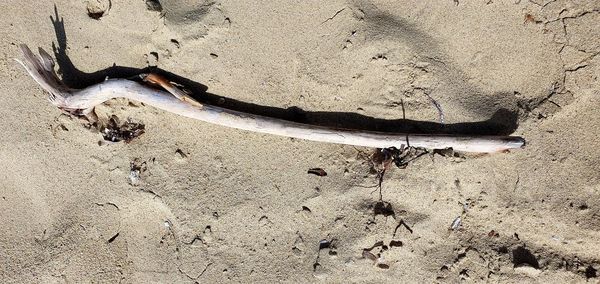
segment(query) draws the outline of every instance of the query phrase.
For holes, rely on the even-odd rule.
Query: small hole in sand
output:
[[[110,0],[94,0],[88,2],[86,7],[88,16],[93,19],[95,20],[99,20],[101,18],[107,13],[111,6],[111,4]]]
[[[163,10],[161,3],[160,4],[159,0],[147,0],[145,1],[147,9],[151,11],[160,12]]]

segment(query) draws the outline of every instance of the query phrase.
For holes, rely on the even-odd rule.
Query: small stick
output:
[[[20,45],[25,60],[17,60],[40,86],[49,93],[50,102],[64,111],[79,115],[91,113],[95,106],[111,99],[121,97],[141,102],[163,110],[194,119],[229,127],[257,132],[322,142],[336,143],[377,148],[404,147],[410,139],[411,146],[432,149],[442,149],[451,148],[456,151],[487,153],[524,147],[525,142],[523,138],[511,136],[474,136],[436,135],[401,133],[389,133],[330,128],[299,123],[268,117],[245,113],[215,106],[199,103],[158,75],[154,74],[141,76],[145,81],[157,84],[166,89],[169,93],[126,79],[109,79],[101,83],[82,89],[67,88],[54,72],[54,62],[50,55],[40,48],[40,56],[34,55],[26,45]]]
[[[426,92],[424,90],[424,94],[429,98],[432,103],[436,108],[438,112],[440,121],[442,124],[445,123],[444,114],[440,104],[430,95]]]

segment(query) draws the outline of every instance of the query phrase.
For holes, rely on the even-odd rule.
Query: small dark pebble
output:
[[[324,239],[319,242],[319,250],[329,248],[331,244],[331,242],[327,240]]]

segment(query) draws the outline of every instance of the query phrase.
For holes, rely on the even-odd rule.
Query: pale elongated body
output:
[[[95,106],[111,99],[121,97],[141,102],[163,110],[194,119],[229,127],[257,132],[322,142],[326,142],[380,148],[395,147],[400,148],[409,142],[410,146],[437,149],[453,148],[458,151],[488,153],[523,147],[525,142],[522,138],[510,136],[475,136],[431,135],[402,133],[392,134],[388,133],[330,128],[293,122],[274,118],[250,114],[210,105],[205,105],[195,102],[186,101],[189,97],[158,90],[136,82],[124,79],[110,79],[98,84],[80,90],[70,89],[64,86],[55,74],[53,68],[53,62],[50,56],[40,49],[40,57],[36,56],[23,44],[21,47],[25,58],[23,62],[19,61],[40,86],[50,93],[50,101],[59,108],[66,110],[75,110],[90,111]]]

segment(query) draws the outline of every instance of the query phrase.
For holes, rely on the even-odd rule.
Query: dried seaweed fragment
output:
[[[103,136],[104,140],[114,142],[124,141],[127,143],[137,137],[141,135],[145,132],[145,125],[141,123],[133,122],[129,120],[122,124],[120,124],[118,119],[116,116],[112,116],[106,126],[103,126],[99,129]]]

